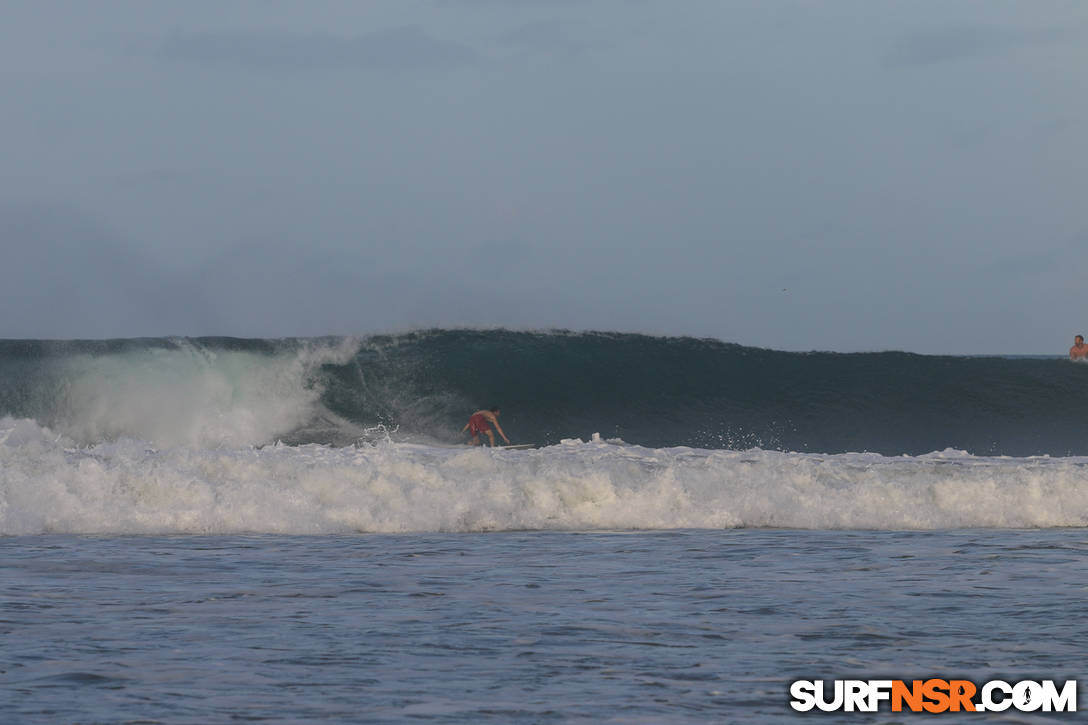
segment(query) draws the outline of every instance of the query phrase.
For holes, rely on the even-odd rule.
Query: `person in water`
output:
[[[472,415],[461,433],[467,431],[472,435],[471,446],[479,445],[481,442],[479,437],[480,433],[486,433],[493,448],[495,444],[494,433],[489,425],[493,425],[506,443],[511,443],[497,421],[497,417],[500,413],[500,408],[496,406],[486,410],[479,410]]]
[[[1088,361],[1088,344],[1085,344],[1083,335],[1075,335],[1074,345],[1069,349],[1069,356],[1070,360],[1083,360]]]

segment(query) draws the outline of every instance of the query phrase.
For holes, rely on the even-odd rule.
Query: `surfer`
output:
[[[496,406],[485,410],[479,410],[472,415],[461,433],[467,431],[472,435],[471,445],[480,445],[479,433],[486,433],[492,447],[496,446],[494,435],[489,424],[493,425],[508,445],[510,442],[497,421],[497,417],[500,413],[500,408]]]
[[[1085,344],[1083,335],[1075,335],[1074,345],[1069,349],[1069,356],[1070,360],[1083,360],[1088,361],[1088,344]]]

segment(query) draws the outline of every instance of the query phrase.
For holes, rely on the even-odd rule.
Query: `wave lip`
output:
[[[503,531],[510,530],[607,530],[763,527],[817,529],[904,529],[1064,527],[1088,525],[1088,458],[984,458],[951,451],[919,457],[885,457],[874,454],[821,455],[755,450],[740,452],[680,447],[657,449],[603,442],[574,442],[528,451],[457,448],[398,443],[338,448],[316,445],[197,449],[178,447],[159,450],[133,439],[77,449],[34,423],[6,418],[0,424],[0,535],[44,534],[212,534],[251,533],[298,534]]]
[[[320,418],[336,418],[322,406],[321,366],[350,362],[358,348],[358,341],[347,339],[300,341],[242,341],[173,339],[40,344],[31,371],[23,370],[23,387],[4,396],[24,403],[8,404],[3,412],[26,415],[85,445],[125,438],[141,439],[157,446],[213,447],[267,444]]]

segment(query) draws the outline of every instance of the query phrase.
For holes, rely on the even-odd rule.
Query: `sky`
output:
[[[0,338],[99,338],[186,335],[261,337],[371,334],[434,327],[566,328],[699,336],[776,349],[980,354],[1061,354],[1088,325],[1088,4],[1078,0],[725,1],[575,0],[247,0],[152,3],[141,0],[5,0],[0,17]]]

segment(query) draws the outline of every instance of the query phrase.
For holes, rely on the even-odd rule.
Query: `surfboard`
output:
[[[481,445],[475,446],[465,443],[450,444],[448,443],[430,443],[420,444],[406,444],[409,445],[418,445],[431,448],[462,449],[485,448],[492,448],[485,443]],[[538,447],[536,443],[525,443],[521,444],[501,445],[495,446],[496,449],[519,450],[531,449]]]

